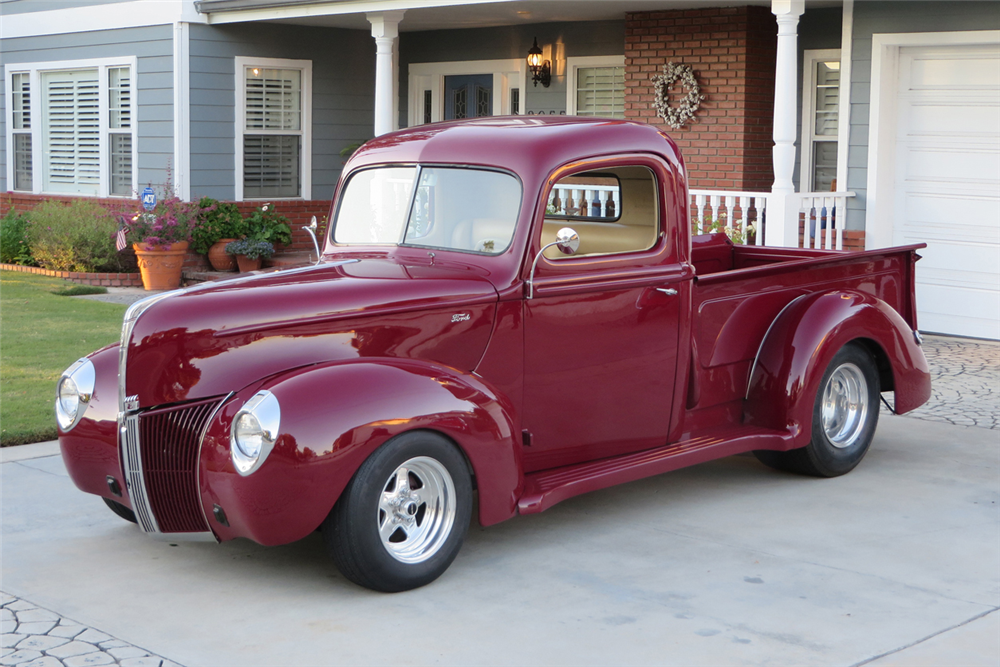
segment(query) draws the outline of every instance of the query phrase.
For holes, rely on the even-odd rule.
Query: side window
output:
[[[581,240],[579,251],[571,257],[603,255],[637,252],[650,249],[656,244],[659,234],[656,178],[652,171],[645,167],[635,166],[585,172],[566,177],[557,182],[550,191],[542,231],[542,245],[554,241],[558,230],[563,227],[572,227],[578,234]],[[553,260],[570,259],[555,248],[550,248],[545,253],[546,258]]]

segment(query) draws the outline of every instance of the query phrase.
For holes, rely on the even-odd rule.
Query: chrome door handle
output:
[[[663,293],[669,296],[673,296],[678,294],[677,290],[673,288],[656,288],[656,291]]]

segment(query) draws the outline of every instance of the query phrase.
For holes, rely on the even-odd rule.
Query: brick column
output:
[[[767,7],[745,6],[630,13],[626,16],[626,118],[643,121],[660,127],[676,141],[684,154],[692,188],[769,191],[773,180],[771,152],[777,25]],[[679,130],[672,129],[656,115],[653,105],[655,92],[651,80],[667,62],[692,66],[705,98],[695,119]]]

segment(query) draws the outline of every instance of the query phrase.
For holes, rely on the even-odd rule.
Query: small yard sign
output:
[[[148,211],[152,211],[156,205],[156,195],[154,191],[151,187],[146,187],[142,192],[142,203],[144,208]]]

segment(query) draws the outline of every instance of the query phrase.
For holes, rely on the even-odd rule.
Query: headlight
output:
[[[84,358],[77,361],[63,373],[58,382],[57,387],[55,408],[58,425],[61,431],[68,432],[79,422],[90,402],[93,394],[95,382],[95,368],[89,359]]]
[[[280,408],[276,397],[269,391],[260,391],[249,400],[235,416],[231,429],[231,457],[238,472],[242,475],[248,475],[254,471],[264,462],[271,451],[277,439],[280,422]]]

